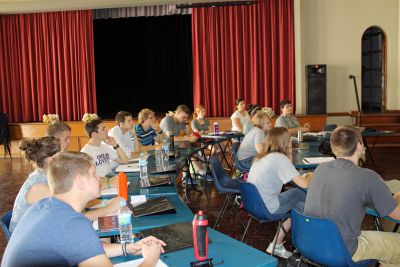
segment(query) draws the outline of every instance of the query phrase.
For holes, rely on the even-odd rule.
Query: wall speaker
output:
[[[315,115],[322,114],[327,114],[327,65],[306,65],[307,93],[307,114]]]

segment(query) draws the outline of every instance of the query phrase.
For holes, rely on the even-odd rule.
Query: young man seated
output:
[[[90,155],[93,159],[94,165],[95,163],[96,175],[101,177],[105,177],[110,174],[113,170],[112,162],[115,162],[119,164],[124,164],[128,163],[128,158],[124,152],[113,137],[109,137],[107,134],[106,128],[103,122],[99,119],[94,119],[85,124],[85,129],[87,134],[90,139],[86,145],[81,149],[81,152],[84,152]],[[116,177],[115,176],[109,180],[105,179],[102,179],[102,188],[107,187],[116,187],[118,182]]]
[[[358,166],[359,160],[364,157],[364,148],[359,130],[350,126],[336,128],[333,132],[330,139],[333,153],[337,156],[336,160],[319,165],[314,172],[313,178],[307,192],[304,213],[311,216],[333,220],[337,225],[345,243],[348,251],[354,262],[366,259],[377,259],[386,266],[400,266],[400,234],[374,231],[361,231],[361,224],[365,216],[365,208],[369,207],[375,209],[381,217],[388,216],[396,220],[400,220],[400,205],[396,201],[382,179],[376,172]]]
[[[189,135],[190,130],[188,122],[189,117],[190,113],[190,109],[185,105],[179,105],[176,109],[173,115],[168,114],[162,119],[160,123],[160,127],[164,133],[168,136],[172,134],[177,137],[181,135],[182,131],[185,135]]]
[[[61,121],[57,121],[48,125],[46,129],[46,136],[52,136],[56,138],[60,141],[61,151],[68,151],[69,146],[71,139],[71,130],[70,126],[65,123]]]
[[[309,132],[310,130],[310,125],[309,123],[305,123],[303,127],[302,127],[293,113],[293,108],[290,100],[282,100],[280,103],[281,114],[277,119],[275,123],[275,127],[284,127],[288,129],[291,134],[292,135],[296,135],[299,129],[303,132]]]
[[[124,247],[119,244],[108,244],[104,247],[93,227],[91,222],[81,213],[88,201],[100,196],[99,183],[99,178],[95,173],[95,167],[90,156],[80,152],[61,152],[52,159],[49,165],[48,172],[51,197],[40,200],[28,210],[17,226],[6,248],[1,265],[5,267],[44,266],[112,266],[109,257],[122,255]],[[144,260],[141,266],[155,266],[165,243],[153,237],[148,237],[138,242],[127,244],[125,248],[128,254],[143,254]],[[106,255],[104,248],[107,250]]]

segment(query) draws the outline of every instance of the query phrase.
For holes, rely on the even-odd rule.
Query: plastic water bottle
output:
[[[162,144],[163,163],[166,164],[168,163],[169,157],[169,140],[168,138],[164,138]]]
[[[156,166],[160,166],[163,165],[163,153],[162,148],[161,146],[157,146],[155,150],[155,160]]]
[[[219,135],[219,123],[218,122],[214,122],[214,133],[215,135]]]
[[[132,241],[132,220],[131,213],[130,209],[126,206],[126,200],[121,200],[120,203],[120,207],[118,213],[118,219],[120,235],[120,240],[121,244],[127,242],[131,243]]]
[[[146,179],[148,178],[147,167],[147,157],[143,154],[145,153],[140,153],[139,161],[140,175],[140,179]]]

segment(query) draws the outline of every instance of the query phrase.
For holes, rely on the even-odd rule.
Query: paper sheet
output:
[[[320,164],[326,162],[328,162],[334,160],[334,158],[332,157],[307,157],[309,158],[304,158],[303,161],[304,163],[309,164]]]
[[[117,264],[116,264],[112,266],[119,267],[131,267],[138,266],[143,262],[143,258],[139,258],[141,259],[138,259],[130,261]],[[159,259],[158,263],[157,263],[156,267],[169,267],[163,261]]]

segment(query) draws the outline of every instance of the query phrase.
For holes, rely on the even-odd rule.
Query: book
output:
[[[163,186],[170,185],[172,184],[172,180],[171,176],[167,175],[161,175],[157,176],[149,177],[148,179],[140,180],[140,187],[143,188],[159,186]]]
[[[303,161],[304,163],[309,164],[320,164],[322,163],[331,161],[335,159],[334,157],[307,157],[309,158],[304,158]]]
[[[116,215],[110,215],[112,216],[99,217],[98,220],[98,228],[100,232],[107,232],[114,231],[119,229],[118,216]]]
[[[158,198],[148,199],[145,203],[135,206],[133,209],[133,215],[134,217],[138,217],[150,215],[166,214],[171,213],[176,213],[176,211],[174,207],[170,201],[167,197],[160,197],[162,198]]]

